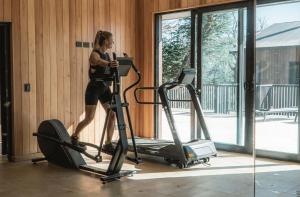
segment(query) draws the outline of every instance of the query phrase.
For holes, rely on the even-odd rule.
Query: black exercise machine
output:
[[[175,82],[167,82],[158,87],[146,87],[136,88],[134,92],[136,102],[140,104],[147,104],[162,105],[164,110],[172,133],[173,141],[162,140],[158,139],[136,138],[135,141],[129,142],[129,151],[135,152],[137,156],[137,152],[145,156],[149,155],[162,158],[169,163],[175,164],[180,168],[185,168],[198,163],[204,163],[208,162],[210,158],[217,155],[216,149],[212,141],[204,119],[204,115],[201,106],[198,93],[192,84],[196,74],[195,69],[184,68]],[[170,106],[170,101],[175,102],[192,102],[200,125],[205,138],[200,140],[200,136],[188,143],[182,143],[178,136],[177,129],[175,125],[175,121]],[[168,98],[168,91],[175,88],[186,87],[192,100],[172,100]],[[145,91],[147,90],[156,91],[160,98],[160,102],[146,102],[138,100],[138,92]]]
[[[75,146],[71,143],[71,139],[64,125],[58,120],[47,120],[42,122],[39,127],[37,133],[32,134],[37,137],[38,143],[41,151],[45,157],[41,158],[32,159],[32,162],[35,163],[46,160],[51,163],[68,168],[73,168],[94,173],[100,175],[103,183],[113,181],[125,176],[130,176],[136,171],[122,171],[121,169],[127,154],[128,147],[128,143],[126,131],[126,127],[123,110],[122,108],[125,107],[128,114],[129,114],[128,104],[125,97],[125,102],[122,102],[120,94],[120,76],[127,76],[127,75],[131,67],[137,71],[133,64],[132,59],[127,57],[117,58],[120,66],[116,69],[113,69],[113,76],[104,80],[107,81],[113,81],[113,98],[105,121],[105,125],[103,129],[103,133],[100,144],[99,146],[89,143],[83,142],[79,142],[79,144],[91,147],[97,150],[97,154],[93,155],[87,152],[83,146]],[[118,130],[119,132],[119,139],[117,143],[108,168],[106,171],[92,166],[87,165],[81,154],[97,162],[101,162],[102,158],[101,154],[104,135],[110,113],[116,113]],[[124,95],[138,83],[134,84],[125,89]],[[132,132],[131,120],[129,126]],[[138,156],[133,160],[138,162]],[[113,59],[116,59],[115,54]]]

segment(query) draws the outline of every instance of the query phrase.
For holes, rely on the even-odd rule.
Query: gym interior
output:
[[[300,125],[299,121],[300,45],[300,0],[0,0],[0,109],[1,113],[0,134],[0,196],[145,196],[177,197],[181,196],[242,197],[292,197],[300,196]],[[98,101],[92,119],[79,135],[79,139],[74,142],[74,133],[79,123],[87,118],[86,89],[92,80],[108,85],[111,95],[106,109]],[[110,58],[104,61],[109,74],[91,79],[91,58],[97,46],[108,46],[108,41],[113,45],[105,50]],[[114,116],[111,152],[105,148],[109,133],[109,121]],[[112,34],[110,42],[105,36],[103,43],[96,39],[105,31]],[[98,58],[103,59],[99,51]]]

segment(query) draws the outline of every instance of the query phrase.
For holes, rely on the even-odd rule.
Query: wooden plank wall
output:
[[[138,57],[138,61],[141,68],[141,72],[143,76],[142,86],[153,86],[154,82],[154,13],[158,13],[192,8],[199,7],[242,1],[243,0],[139,0],[137,7],[139,19],[138,23],[138,33],[139,45],[136,47],[139,52]],[[146,137],[153,137],[154,133],[154,110],[153,106],[147,105],[141,107],[141,118],[140,123],[141,125],[139,135]],[[142,95],[140,99],[146,100],[153,99],[153,93],[149,92]]]
[[[62,120],[70,133],[74,130],[77,124],[84,116],[84,91],[88,80],[87,76],[88,58],[91,48],[75,48],[75,40],[92,42],[97,30],[108,30],[114,34],[116,43],[113,50],[120,54],[125,51],[136,59],[136,63],[142,72],[143,78],[142,85],[146,86],[153,85],[154,59],[154,13],[178,9],[231,2],[234,0],[0,0],[0,22],[5,21],[12,22],[12,38],[13,94],[13,150],[16,160],[39,151],[35,140],[32,136],[40,122],[45,119],[56,118]],[[141,136],[153,136],[153,106],[137,106],[131,105],[131,112],[137,134]],[[100,137],[101,129],[104,119],[104,114],[99,105],[94,122],[83,131],[82,139],[92,142],[98,142]],[[124,86],[135,79],[134,73],[130,73],[129,77],[122,82]],[[31,83],[31,92],[27,93],[22,90],[25,83]],[[144,98],[153,98],[152,93],[144,94]],[[134,103],[134,98],[130,97],[129,102]]]
[[[136,4],[137,0],[0,0],[0,22],[7,21],[12,23],[12,49],[13,55],[12,59],[13,79],[13,150],[15,159],[27,158],[30,154],[38,152],[36,140],[32,135],[41,121],[46,119],[55,118],[62,120],[70,133],[74,130],[79,121],[84,118],[84,93],[88,80],[88,58],[92,48],[75,48],[75,41],[82,41],[93,42],[97,30],[107,30],[113,33],[115,41],[114,51],[119,55],[126,52],[132,56],[136,57]],[[84,141],[95,142],[99,141],[105,116],[103,110],[98,107],[95,119],[85,130],[81,137]],[[123,80],[124,87],[135,79],[134,73],[130,73],[129,77]],[[31,83],[31,92],[24,92],[22,86],[26,83]],[[137,108],[131,106],[133,121],[139,113]],[[138,121],[134,121],[134,127],[138,129]]]

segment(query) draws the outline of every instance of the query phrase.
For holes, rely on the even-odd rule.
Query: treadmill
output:
[[[131,128],[132,139],[127,141],[129,144],[128,151],[135,152],[136,161],[138,161],[138,154],[144,156],[151,156],[162,158],[169,163],[177,165],[180,168],[185,168],[198,163],[207,163],[211,157],[218,155],[214,144],[212,141],[204,119],[204,116],[197,91],[192,84],[196,74],[195,69],[189,68],[184,68],[174,82],[167,82],[158,87],[144,87],[136,88],[134,92],[135,99],[138,104],[147,104],[162,105],[165,112],[172,135],[173,141],[135,137],[133,136],[132,127]],[[205,139],[196,139],[186,143],[181,142],[179,138],[173,115],[171,110],[170,103],[171,102],[191,102],[193,103],[200,126],[204,135]],[[177,88],[182,88],[186,87],[190,95],[191,100],[171,100],[168,96],[168,91]],[[149,90],[156,91],[160,98],[160,102],[146,102],[138,100],[138,93]],[[129,123],[131,123],[129,112],[127,113]]]

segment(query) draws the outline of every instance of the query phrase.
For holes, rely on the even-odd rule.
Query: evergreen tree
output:
[[[190,67],[190,58],[191,44],[190,46],[191,38],[191,17],[184,18],[171,20],[163,21],[163,27],[162,31],[164,32],[162,36],[163,46],[162,52],[163,60],[162,65],[163,63],[163,82],[170,81],[174,79],[178,74],[183,67]]]
[[[230,12],[226,13],[216,13],[204,15],[202,25],[202,70],[203,83],[206,84],[235,83],[237,82],[237,47],[238,25],[236,12]],[[191,18],[189,17],[184,18],[168,20],[163,21],[162,28],[163,36],[162,34],[163,48],[162,52],[163,60],[163,82],[173,80],[178,74],[183,67],[190,67],[191,43]]]

